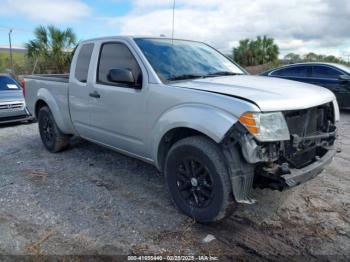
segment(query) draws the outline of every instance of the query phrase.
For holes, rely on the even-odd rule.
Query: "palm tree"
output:
[[[274,43],[274,39],[266,36],[260,37],[259,35],[256,40],[245,39],[240,41],[238,47],[233,49],[233,53],[235,61],[236,61],[243,66],[248,66],[264,64],[274,62],[278,59],[279,50],[278,46]]]
[[[26,44],[27,52],[27,56],[34,60],[33,70],[33,74],[37,67],[38,63],[43,67],[52,66],[57,73],[61,73],[65,71],[70,60],[71,55],[69,51],[76,43],[76,37],[74,33],[71,28],[66,28],[68,29],[62,31],[54,26],[48,26],[46,29],[44,26],[40,26],[35,29],[34,36],[35,34],[35,39],[30,41]]]
[[[262,48],[262,57],[261,64],[264,64],[268,62],[273,62],[278,59],[279,51],[279,50],[278,46],[274,43],[274,39],[273,38],[269,38],[266,36],[265,35],[261,41],[262,43],[261,50]]]
[[[249,39],[239,40],[239,47],[233,49],[233,54],[234,60],[241,64],[242,65],[248,65],[249,63],[250,56],[248,52],[250,48],[249,45],[250,41]]]

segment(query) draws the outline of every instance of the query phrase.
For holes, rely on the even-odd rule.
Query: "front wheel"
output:
[[[38,120],[40,136],[43,143],[47,150],[53,153],[61,151],[68,147],[69,143],[69,137],[61,132],[58,127],[50,110],[47,106],[43,106],[45,107],[40,108],[38,115]]]
[[[165,175],[170,194],[174,202],[180,210],[197,221],[203,223],[213,222],[221,220],[230,215],[235,209],[237,205],[233,197],[231,184],[227,169],[225,164],[224,157],[219,147],[216,143],[205,137],[199,136],[185,138],[176,142],[170,150],[167,157],[165,167]]]

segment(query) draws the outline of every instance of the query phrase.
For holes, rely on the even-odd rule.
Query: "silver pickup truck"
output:
[[[75,51],[69,75],[34,75],[25,77],[27,105],[31,113],[37,117],[42,142],[50,152],[58,152],[68,147],[70,136],[78,136],[155,165],[163,173],[172,199],[178,208],[199,222],[219,221],[229,215],[239,203],[255,203],[250,195],[251,189],[256,187],[283,190],[300,184],[318,175],[332,160],[335,154],[336,124],[339,119],[339,110],[334,94],[323,88],[293,81],[248,75],[244,70],[213,48],[200,42],[160,38],[124,37],[108,37],[81,42]]]

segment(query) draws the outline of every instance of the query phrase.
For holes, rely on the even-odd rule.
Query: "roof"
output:
[[[336,63],[324,62],[301,62],[297,63],[289,64],[281,66],[282,67],[297,65],[315,65],[315,64],[319,65],[321,65],[319,64],[324,65],[338,66],[340,65]]]
[[[186,39],[174,38],[163,36],[142,35],[122,35],[120,36],[109,36],[94,38],[88,39],[81,41],[81,43],[94,41],[101,40],[107,40],[105,41],[112,40],[132,40],[138,38],[158,39],[173,40],[181,40],[186,41],[201,42],[196,40]]]
[[[350,67],[342,64],[333,63],[325,62],[299,62],[301,63],[296,63],[284,65],[262,72],[260,75],[265,75],[277,70],[285,68],[297,66],[312,65],[326,65],[334,67],[341,70],[342,71],[349,72],[350,74]]]

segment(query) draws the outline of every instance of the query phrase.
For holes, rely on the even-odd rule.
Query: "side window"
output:
[[[135,85],[142,86],[142,73],[138,63],[133,55],[127,46],[121,43],[107,43],[102,45],[100,53],[97,76],[97,82],[103,84],[123,86],[128,86],[125,84],[117,84],[114,82],[109,81],[108,76],[111,69],[126,69],[131,70],[135,79]]]
[[[313,77],[322,78],[332,78],[337,79],[342,73],[339,71],[329,67],[325,66],[314,66],[313,69]]]
[[[298,66],[287,68],[286,68],[275,71],[272,75],[274,76],[299,77],[305,77],[309,76],[309,67],[303,66]]]
[[[75,71],[75,78],[79,81],[85,83],[86,83],[87,80],[89,67],[92,54],[94,46],[94,44],[90,43],[92,44],[84,44],[81,48],[77,59]]]

